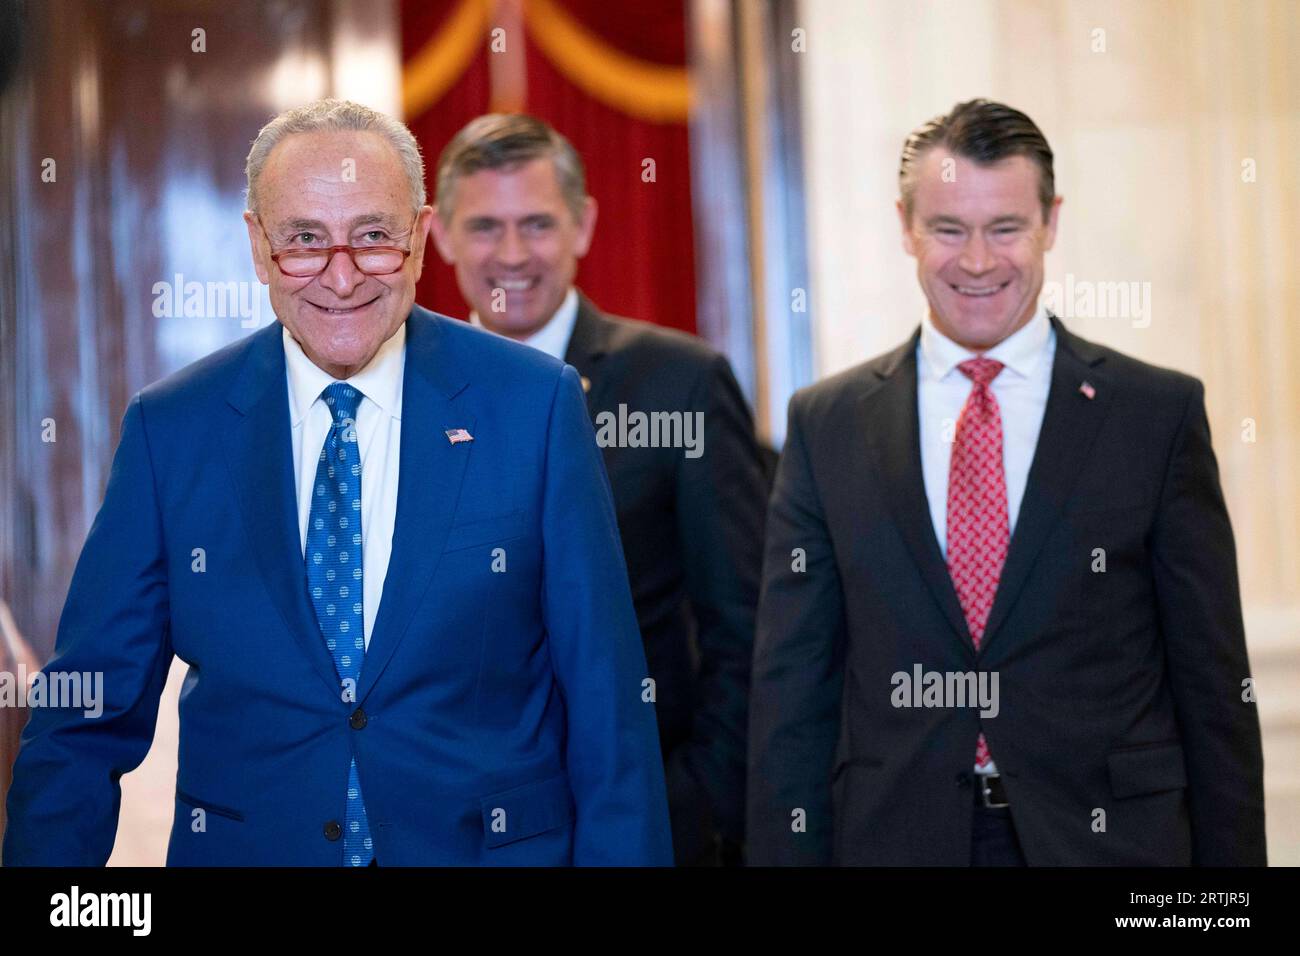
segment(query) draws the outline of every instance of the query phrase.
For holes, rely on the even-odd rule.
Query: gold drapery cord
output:
[[[463,75],[483,41],[489,19],[491,0],[462,0],[442,28],[427,41],[413,58],[404,66],[402,78],[402,95],[404,115],[409,120],[440,100],[451,86]]]
[[[561,74],[592,97],[621,112],[651,122],[687,122],[692,91],[687,68],[655,63],[627,55],[598,37],[553,0],[523,0],[525,26],[536,45]],[[414,117],[437,102],[466,69],[486,35],[492,15],[492,0],[462,0],[441,30],[431,38],[409,62],[403,72],[403,101],[406,118]]]

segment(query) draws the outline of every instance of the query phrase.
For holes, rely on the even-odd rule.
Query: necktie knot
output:
[[[977,386],[988,386],[996,377],[1004,367],[1004,364],[996,360],[983,357],[965,360],[957,365],[958,369],[971,380]]]
[[[340,425],[349,420],[355,423],[357,408],[363,396],[359,389],[352,385],[345,382],[333,382],[322,391],[321,395],[332,415],[335,423]]]

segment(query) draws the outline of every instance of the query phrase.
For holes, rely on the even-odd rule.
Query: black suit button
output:
[[[332,841],[337,841],[342,836],[342,825],[337,821],[331,820],[324,825],[324,834],[327,840]]]
[[[959,788],[965,788],[971,785],[971,773],[963,771],[956,775],[956,782]]]
[[[363,729],[367,724],[368,720],[367,716],[362,708],[358,708],[350,717],[349,722],[352,729],[357,730]]]

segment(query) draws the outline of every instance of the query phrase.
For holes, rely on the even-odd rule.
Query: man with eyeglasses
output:
[[[14,770],[3,855],[6,864],[103,865],[113,848],[122,775],[138,766],[150,747],[161,691],[174,653],[190,665],[181,696],[177,791],[169,865],[668,865],[672,854],[654,708],[641,693],[647,675],[609,488],[576,371],[556,359],[413,305],[431,218],[418,145],[404,125],[354,102],[326,100],[279,115],[260,132],[248,156],[248,228],[255,267],[280,321],[141,391],[128,406],[105,498],[81,554],[61,620],[52,671],[104,673],[105,707],[97,720],[71,710],[34,708]]]

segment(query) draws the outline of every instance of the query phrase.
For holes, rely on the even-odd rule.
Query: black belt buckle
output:
[[[1009,806],[1000,773],[981,774],[976,772],[976,790],[978,802],[985,808],[1005,808]]]

